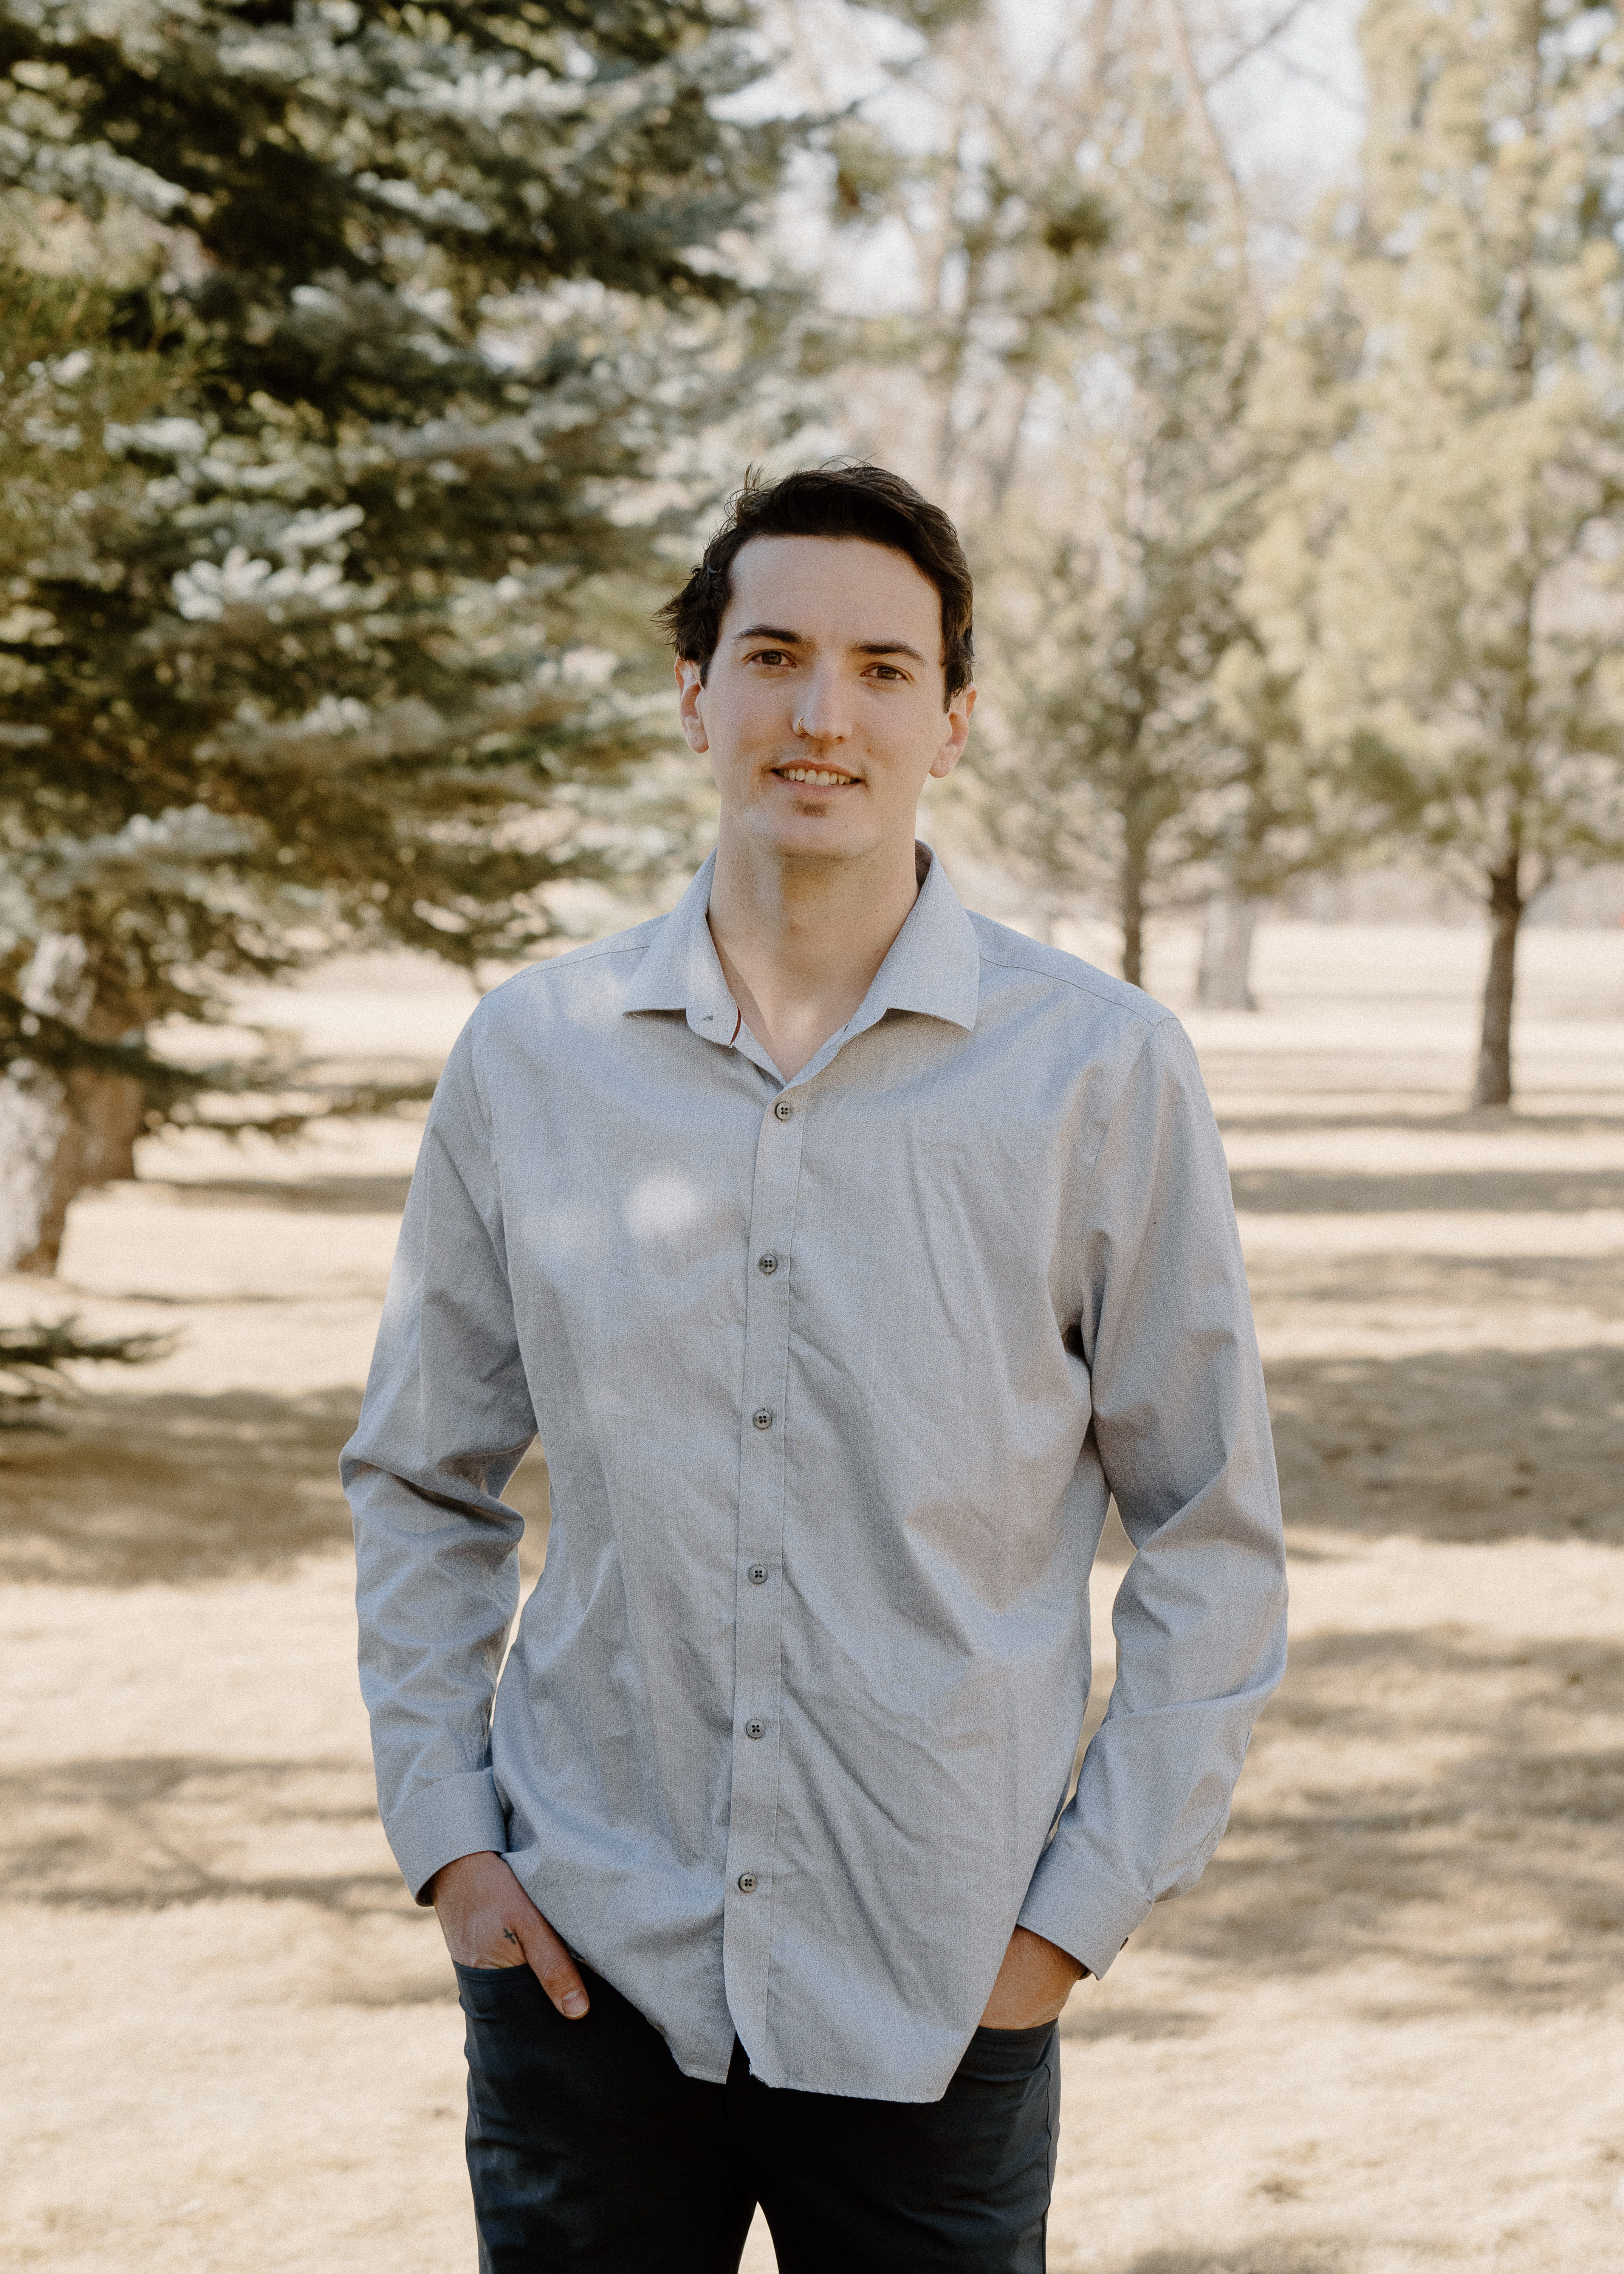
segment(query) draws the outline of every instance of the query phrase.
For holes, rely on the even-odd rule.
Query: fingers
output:
[[[535,1912],[523,1944],[525,1956],[556,2009],[566,2018],[577,2021],[588,2013],[590,2001],[583,1982],[566,1946],[538,1912]]]
[[[585,2014],[590,2003],[580,1974],[568,1950],[500,1856],[482,1850],[441,1868],[432,1885],[433,1900],[451,1956],[460,1964],[479,1967],[530,1964],[553,2004],[563,2017],[575,2021]]]

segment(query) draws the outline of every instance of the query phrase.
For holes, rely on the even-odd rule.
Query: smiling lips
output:
[[[825,787],[853,786],[858,779],[844,772],[803,766],[773,768],[778,778],[799,785]]]

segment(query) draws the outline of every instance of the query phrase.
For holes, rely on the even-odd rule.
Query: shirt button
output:
[[[767,1568],[763,1563],[757,1562],[750,1565],[748,1570],[748,1577],[752,1584],[759,1585],[765,1584],[769,1576]]]
[[[774,1416],[772,1410],[763,1406],[756,1410],[752,1416],[753,1426],[758,1430],[764,1431],[771,1428],[773,1423]]]
[[[781,1122],[786,1122],[792,1116],[793,1110],[793,1105],[787,1101],[781,1098],[775,1103],[773,1111],[777,1118]]]
[[[752,1872],[746,1871],[739,1875],[736,1884],[740,1892],[746,1894],[753,1892],[758,1884],[756,1875]]]
[[[763,1276],[772,1276],[778,1268],[778,1259],[774,1254],[766,1254],[758,1258],[757,1269]]]
[[[759,1739],[764,1735],[765,1724],[762,1720],[753,1718],[745,1723],[744,1728],[747,1737],[752,1739]]]

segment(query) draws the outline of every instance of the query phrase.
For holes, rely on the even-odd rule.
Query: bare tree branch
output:
[[[1246,63],[1266,49],[1314,4],[1314,0],[1289,0],[1289,4],[1254,39],[1240,49],[1203,82],[1204,92],[1210,92]]]
[[[1244,192],[1227,146],[1207,102],[1207,87],[1197,70],[1190,29],[1182,0],[1163,0],[1163,8],[1174,63],[1185,89],[1198,132],[1206,144],[1222,190],[1236,253],[1245,268],[1249,220]]]
[[[1364,105],[1327,75],[1291,56],[1277,53],[1271,59],[1277,70],[1313,87],[1354,116],[1363,117]]]

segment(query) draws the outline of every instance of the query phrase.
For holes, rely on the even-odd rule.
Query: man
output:
[[[357,1530],[362,1662],[385,1825],[409,1885],[439,1911],[468,2020],[470,2165],[484,2269],[710,2274],[733,2267],[759,2201],[786,2274],[1041,2270],[1057,2126],[1056,2016],[1080,1977],[1102,1975],[1156,1898],[1192,1886],[1220,1837],[1252,1722],[1283,1666],[1283,1555],[1267,1414],[1222,1155],[1191,1050],[1175,1020],[1137,990],[966,912],[914,827],[920,791],[959,760],[973,708],[970,575],[948,519],[893,474],[856,465],[748,487],[667,616],[688,741],[715,769],[719,845],[672,915],[527,970],[481,1002],[451,1056],[424,1137],[361,1422],[344,1464]],[[1089,1683],[1088,1575],[1112,1492],[1138,1553],[1116,1597],[1116,1687],[1067,1802]],[[518,1595],[516,1517],[500,1495],[538,1429],[551,1469],[547,1562],[497,1683]]]

